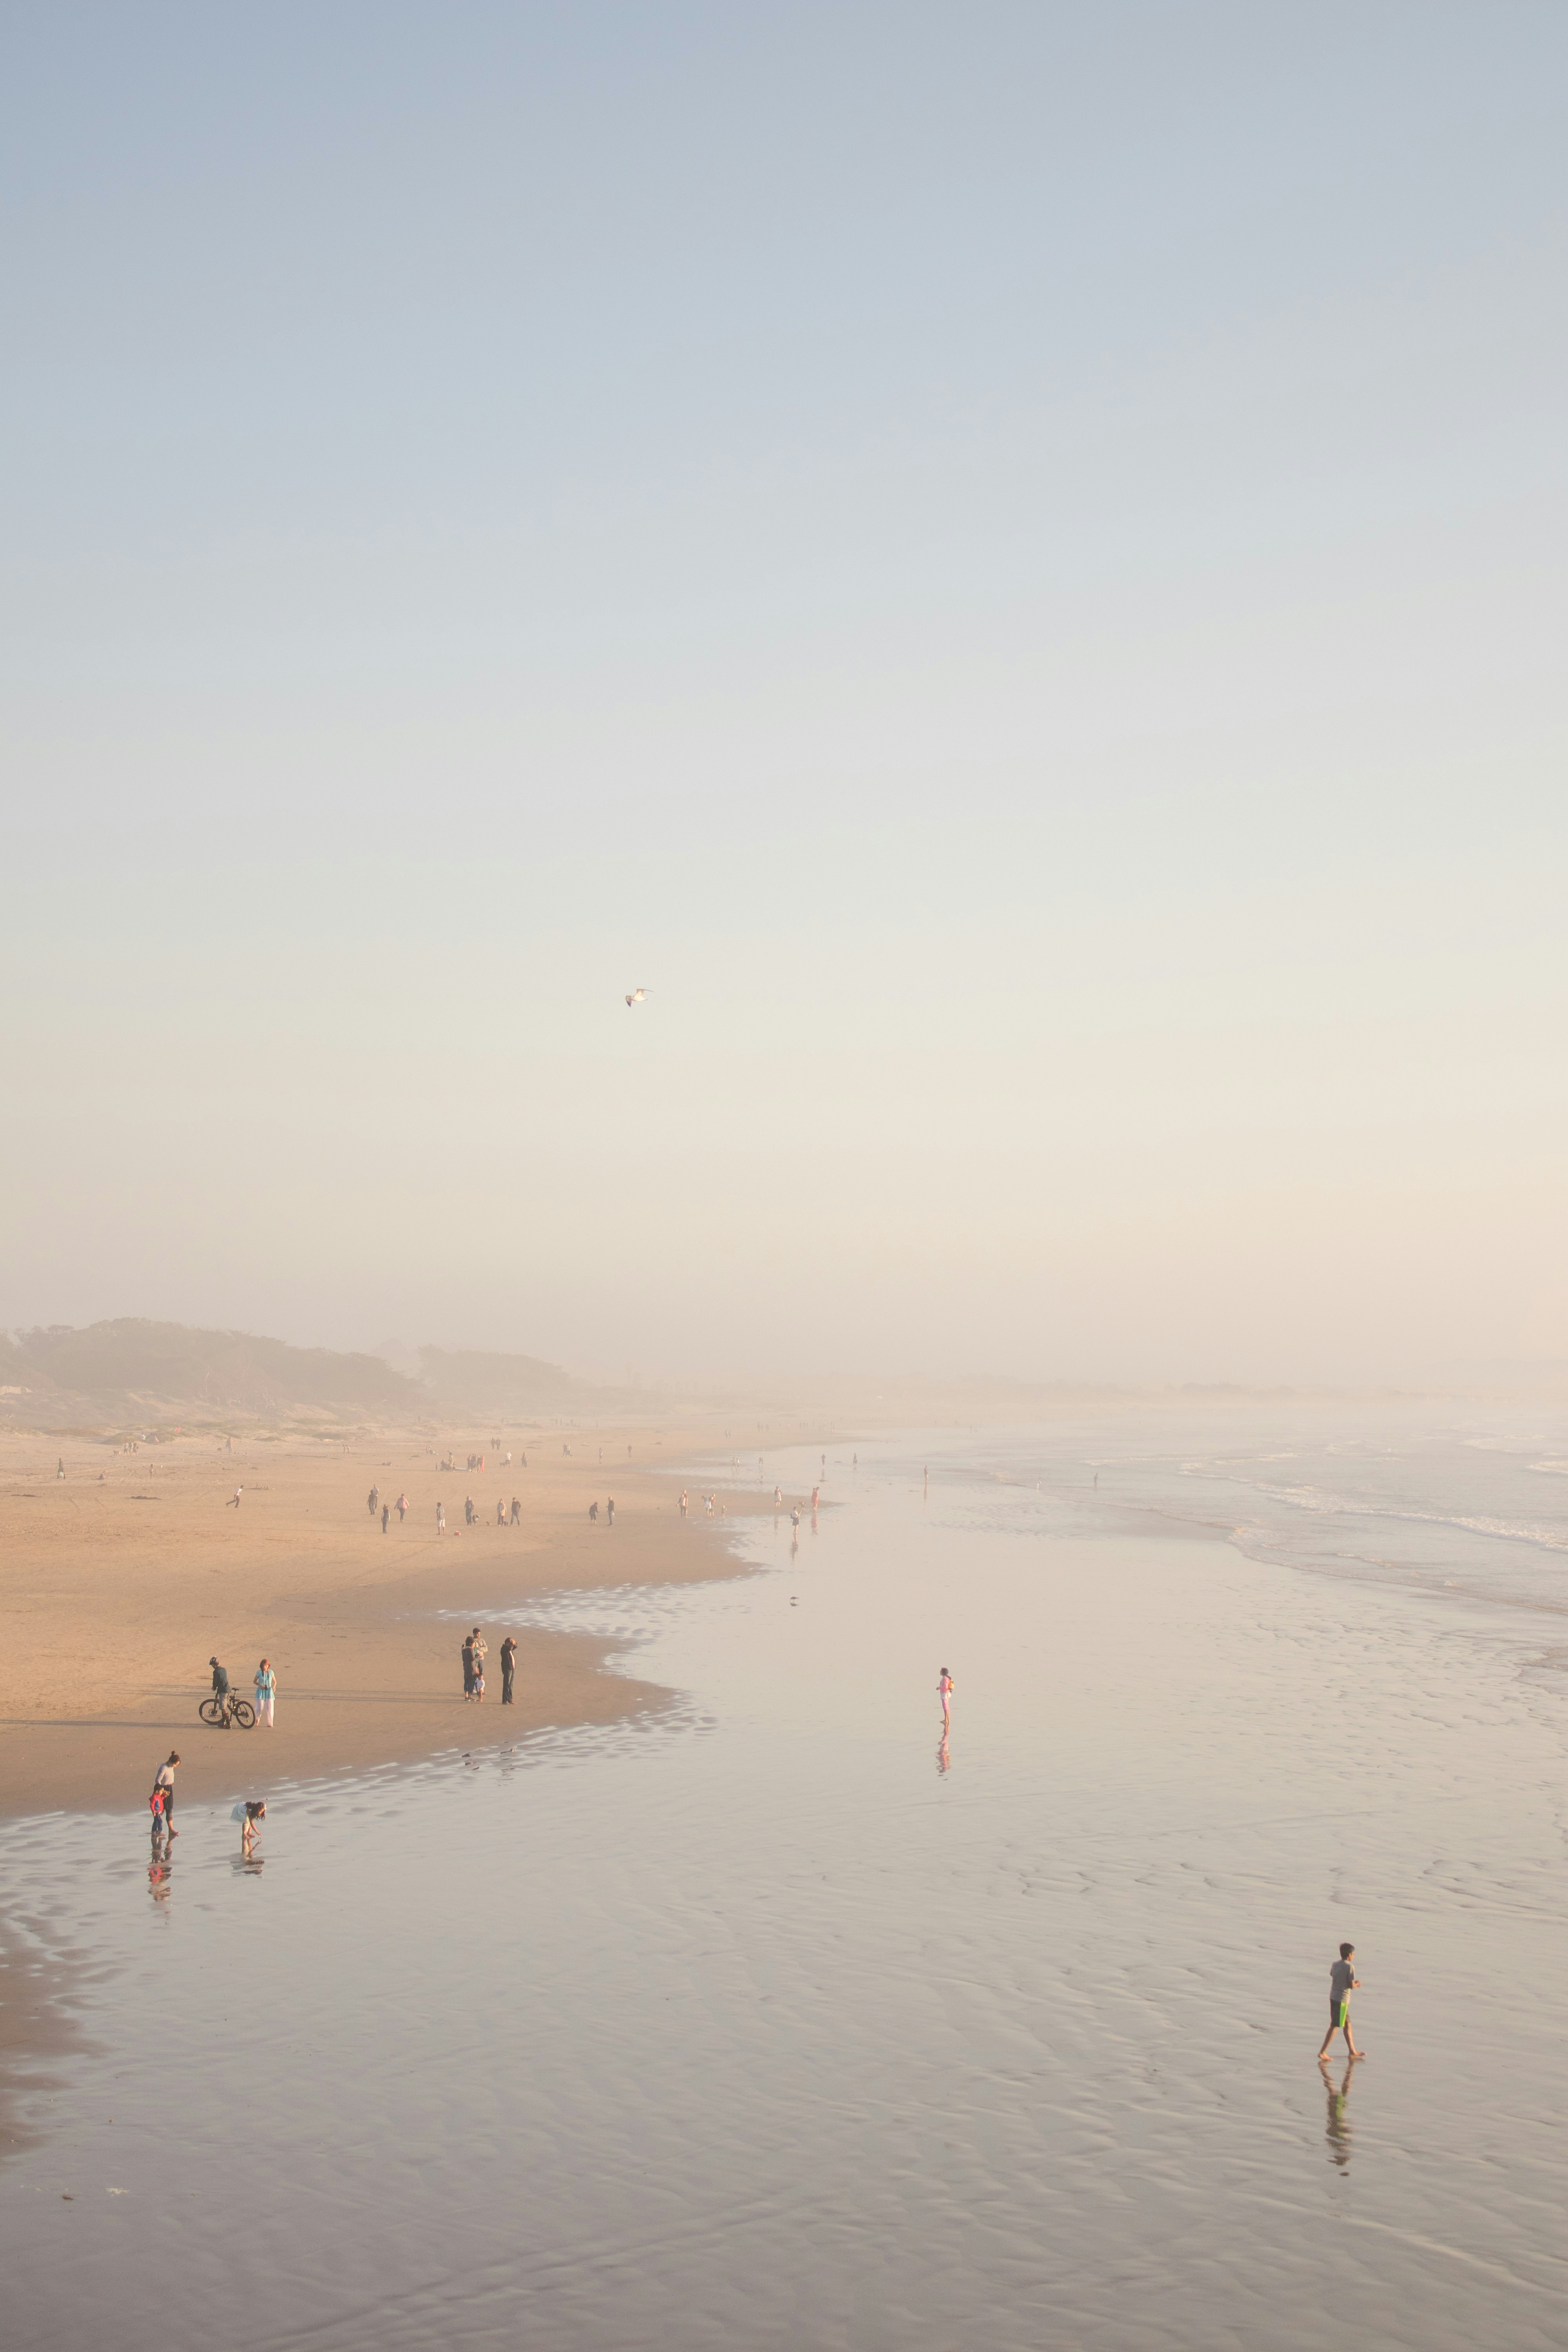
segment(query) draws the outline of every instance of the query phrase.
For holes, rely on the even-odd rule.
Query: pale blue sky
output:
[[[0,1322],[161,1313],[348,1345],[401,1338],[514,1346],[604,1369],[900,1369],[1108,1378],[1413,1379],[1464,1359],[1563,1354],[1563,459],[1568,20],[1552,6],[1145,6],[1073,8],[49,8],[0,18],[0,634],[6,890]]]

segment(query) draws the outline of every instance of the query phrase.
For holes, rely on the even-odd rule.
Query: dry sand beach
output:
[[[458,1652],[463,1627],[442,1612],[485,1613],[551,1592],[714,1577],[731,1565],[721,1520],[679,1514],[679,1486],[656,1465],[731,1446],[721,1426],[674,1425],[512,1433],[496,1454],[489,1433],[381,1430],[344,1438],[275,1433],[166,1434],[127,1454],[103,1440],[16,1434],[0,1439],[0,1814],[138,1808],[170,1748],[181,1752],[180,1795],[196,1801],[230,1786],[238,1740],[258,1795],[273,1783],[510,1740],[535,1729],[606,1721],[660,1702],[652,1687],[602,1671],[604,1645],[584,1636],[531,1632],[521,1648],[514,1707],[501,1709],[497,1667],[483,1706],[464,1705]],[[264,1653],[279,1678],[276,1726],[245,1734],[208,1730],[196,1717],[216,1652],[244,1696]],[[406,1491],[409,1515],[383,1528],[366,1507],[373,1484],[389,1504]],[[728,1496],[731,1515],[772,1507],[770,1493]],[[521,1502],[521,1526],[496,1526],[497,1498]],[[437,1501],[445,1502],[446,1534],[436,1532]],[[483,1451],[483,1472],[460,1466]],[[470,1494],[478,1523],[463,1523]]]

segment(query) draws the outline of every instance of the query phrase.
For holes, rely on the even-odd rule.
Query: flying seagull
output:
[[[645,1000],[648,993],[645,988],[639,987],[633,992],[627,994],[625,999],[626,1004],[629,1007]]]

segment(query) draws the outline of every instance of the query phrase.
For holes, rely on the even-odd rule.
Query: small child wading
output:
[[[1361,1985],[1353,1970],[1354,1946],[1343,1942],[1340,1948],[1340,1956],[1331,1970],[1330,2023],[1318,2054],[1321,2062],[1324,2060],[1335,2033],[1342,2030],[1351,2058],[1358,2059],[1366,2054],[1355,2046],[1350,2018],[1350,1993]]]

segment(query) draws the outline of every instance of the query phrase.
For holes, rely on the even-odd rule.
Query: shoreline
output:
[[[679,1466],[736,1450],[728,1430],[695,1423],[511,1433],[510,1465],[484,1437],[376,1429],[347,1441],[257,1433],[220,1444],[205,1431],[126,1454],[81,1438],[64,1446],[45,1435],[0,1437],[0,1820],[142,1811],[155,1770],[172,1748],[182,1756],[175,1807],[232,1798],[238,1778],[258,1797],[284,1782],[326,1780],[660,1711],[675,1696],[608,1665],[615,1643],[591,1635],[528,1630],[521,1635],[514,1706],[500,1705],[499,1636],[490,1643],[491,1689],[478,1706],[462,1698],[458,1612],[480,1622],[553,1593],[712,1580],[744,1572],[721,1520],[679,1514]],[[247,1698],[258,1656],[269,1656],[279,1678],[276,1727],[218,1732],[198,1721],[215,1650]],[[366,1508],[371,1484],[387,1502],[406,1492],[409,1517],[383,1526]],[[771,1493],[729,1495],[731,1519],[772,1511]],[[495,1506],[516,1494],[522,1524],[496,1525]],[[442,1473],[442,1456],[460,1462],[482,1451],[486,1468]],[[436,1500],[446,1503],[447,1533],[435,1534]],[[464,1496],[474,1498],[477,1524],[464,1525]]]

